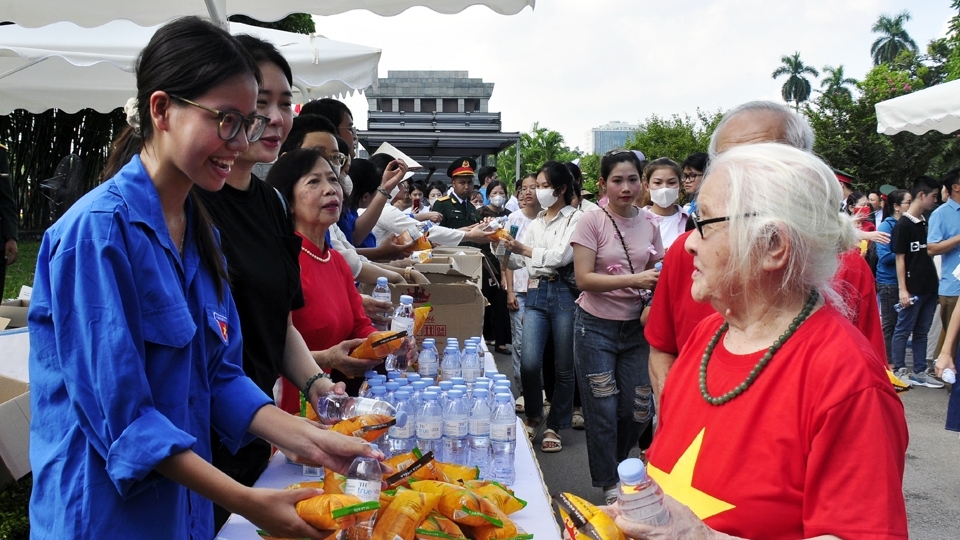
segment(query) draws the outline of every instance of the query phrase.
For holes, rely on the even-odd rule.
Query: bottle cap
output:
[[[427,387],[433,386],[433,385],[435,381],[433,377],[425,377],[427,378],[422,378],[421,380],[426,383]]]
[[[488,387],[490,384],[490,380],[488,377],[482,376],[477,378],[475,382],[477,386],[484,386]]]
[[[454,386],[459,385],[461,385],[465,383],[465,379],[462,377],[451,377],[450,382],[452,382]]]
[[[386,375],[380,374],[376,374],[371,380],[371,382],[376,381],[378,382],[376,384],[382,385],[386,380]]]
[[[412,305],[413,301],[413,300],[412,296],[406,295],[401,295],[400,298],[400,303],[403,304],[408,305]]]
[[[377,286],[384,287],[388,286],[388,281],[386,277],[378,277],[377,280]]]
[[[371,393],[376,396],[385,395],[385,394],[387,390],[384,386],[376,386],[371,389]]]
[[[392,381],[398,383],[401,388],[406,386],[410,384],[411,381],[406,378],[400,377],[402,378],[395,379],[395,381]]]
[[[468,345],[467,345],[466,349],[465,349],[468,354],[476,354],[477,350],[476,346],[472,344]]]
[[[507,380],[507,376],[505,374],[499,373],[491,373],[487,376],[495,381],[502,380]]]
[[[420,381],[414,381],[411,385],[411,386],[415,391],[419,390],[420,391],[424,390],[427,386],[426,382],[422,380],[418,380]]]
[[[425,390],[425,391],[430,392],[434,392],[438,394],[442,391],[441,387],[436,385],[428,385],[428,386]]]
[[[375,443],[369,443],[369,445],[374,451],[379,450],[378,445]]]
[[[395,426],[402,428],[407,424],[408,418],[408,414],[404,411],[399,411],[395,413]]]
[[[386,391],[390,391],[395,392],[399,389],[400,385],[397,381],[390,381],[385,384],[385,387]]]
[[[415,373],[407,373],[405,378],[406,378],[409,383],[415,382],[421,380],[421,376],[419,374]]]
[[[387,379],[391,381],[401,377],[401,373],[398,371],[389,371],[386,376],[387,376]]]
[[[402,400],[409,399],[410,395],[409,391],[405,390],[398,390],[395,394],[395,399],[399,400],[398,401]]]
[[[453,389],[448,392],[448,399],[458,399],[462,398],[463,394],[463,391],[458,389]]]
[[[476,398],[485,398],[487,397],[489,393],[487,389],[485,388],[476,388],[473,392],[473,396]]]
[[[503,379],[504,380],[499,380],[495,381],[494,386],[494,388],[507,388],[507,389],[511,388],[511,381]]]
[[[446,391],[450,390],[453,386],[454,384],[453,382],[448,380],[449,381],[440,381],[439,386],[442,391]]]
[[[634,458],[628,458],[620,463],[617,471],[621,482],[624,483],[635,484],[643,481],[646,476],[645,465],[640,459]]]
[[[422,394],[422,399],[427,400],[435,400],[439,397],[437,393],[432,391],[429,391]]]
[[[500,392],[496,393],[495,398],[498,403],[505,402],[510,402],[512,398],[511,394],[510,394],[503,392]]]
[[[364,374],[364,378],[369,380],[377,375],[377,371],[369,370],[371,371],[366,371]]]
[[[455,384],[452,389],[451,391],[458,390],[463,394],[466,394],[468,387],[464,384]]]

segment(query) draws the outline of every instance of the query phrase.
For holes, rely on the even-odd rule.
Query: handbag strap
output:
[[[618,226],[613,218],[607,210],[607,209],[601,206],[600,207],[610,220],[613,225],[618,237],[620,240],[627,259],[628,264],[630,268],[631,274],[634,274],[635,272],[624,238]]]

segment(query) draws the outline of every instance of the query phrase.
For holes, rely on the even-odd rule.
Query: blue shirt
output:
[[[960,204],[949,198],[946,203],[934,210],[930,217],[928,230],[927,243],[938,243],[960,234]],[[960,296],[960,281],[953,274],[954,270],[960,265],[960,245],[941,255],[941,276],[938,289],[939,295],[948,296]]]
[[[359,216],[358,211],[350,206],[345,204],[342,209],[340,219],[339,217],[338,226],[350,243],[354,244],[353,237],[357,220]],[[360,244],[353,247],[357,248],[373,248],[377,247],[376,238],[372,231]],[[325,238],[328,245],[330,245],[329,230]]]
[[[30,510],[32,539],[101,538],[212,539],[214,535],[211,502],[153,471],[165,459],[189,448],[209,462],[211,427],[233,452],[253,438],[246,431],[256,411],[271,400],[242,373],[240,324],[228,289],[218,300],[214,278],[200,260],[190,225],[185,236],[183,260],[169,237],[157,192],[137,156],[114,177],[80,199],[44,236],[39,253],[29,317],[30,334],[31,422],[30,456],[34,479]],[[192,206],[187,201],[187,223],[191,224]]]
[[[877,284],[892,285],[898,285],[896,270],[896,254],[891,250],[893,230],[896,224],[897,220],[891,216],[884,219],[877,229],[878,231],[885,232],[891,235],[891,244],[875,243],[878,259],[876,277]]]

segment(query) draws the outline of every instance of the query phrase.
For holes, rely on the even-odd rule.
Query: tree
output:
[[[798,52],[791,56],[782,56],[781,60],[782,65],[775,70],[772,74],[772,78],[776,79],[783,75],[789,75],[781,90],[781,94],[784,100],[788,102],[792,100],[795,104],[795,108],[799,111],[800,103],[808,100],[811,94],[812,89],[810,81],[803,75],[810,74],[814,76],[819,76],[818,72],[815,68],[804,65]]]
[[[662,118],[654,115],[647,119],[628,142],[625,147],[642,151],[650,160],[662,157],[667,157],[679,163],[695,152],[706,152],[711,134],[722,117],[722,111],[710,113],[697,109],[696,120],[686,113],[682,116],[675,114],[668,118]]]
[[[845,86],[850,85],[856,85],[858,81],[855,79],[845,77],[843,64],[835,68],[826,64],[822,69],[825,77],[821,82],[821,88],[824,88],[823,94],[826,94],[851,96],[850,90]]]
[[[883,14],[872,27],[871,31],[880,35],[873,43],[870,50],[875,66],[884,63],[892,64],[901,52],[908,50],[917,55],[920,49],[904,28],[903,24],[911,19],[910,13],[905,10],[893,17]]]
[[[272,22],[262,22],[243,15],[233,15],[228,18],[231,22],[235,22],[260,27],[310,35],[309,34],[315,32],[315,24],[311,15],[302,13],[293,13],[280,20]]]
[[[540,126],[538,122],[533,124],[530,132],[521,134],[518,144],[506,149],[498,154],[497,159],[498,176],[507,183],[512,186],[517,179],[514,178],[516,173],[516,152],[519,144],[520,149],[521,177],[528,172],[534,172],[544,163],[550,160],[564,162],[571,161],[581,156],[581,152],[577,150],[571,150],[564,142],[563,136],[558,132]]]

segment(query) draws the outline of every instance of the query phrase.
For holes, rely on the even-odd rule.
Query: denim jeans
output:
[[[892,347],[894,371],[906,367],[905,358],[907,340],[912,333],[913,367],[914,374],[922,372],[926,369],[928,335],[938,302],[938,294],[917,295],[918,299],[912,306],[902,309],[899,313],[892,340]]]
[[[528,289],[524,312],[521,367],[521,384],[525,402],[525,413],[528,419],[540,419],[543,414],[542,383],[541,374],[544,348],[548,339],[552,339],[555,351],[554,357],[556,382],[549,415],[547,419],[547,427],[556,430],[570,427],[572,420],[573,396],[575,389],[572,340],[576,305],[574,295],[563,282],[542,280],[538,287]]]
[[[895,309],[895,305],[899,303],[899,292],[898,285],[894,284],[883,284],[877,283],[878,301],[885,347],[887,363],[893,363],[892,346],[892,341],[894,330],[898,317],[898,313]]]
[[[521,378],[522,332],[522,326],[525,307],[526,293],[514,293],[520,309],[513,311],[509,311],[511,331],[512,353],[514,373],[513,376],[513,387],[517,389],[522,393]]]
[[[630,450],[653,417],[653,397],[648,370],[649,344],[645,341],[639,320],[621,321],[598,318],[578,307],[575,320],[573,341],[576,371],[582,393],[582,407],[586,422],[588,460],[593,487],[606,487],[616,485],[619,480],[617,470],[618,463],[627,458]]]

